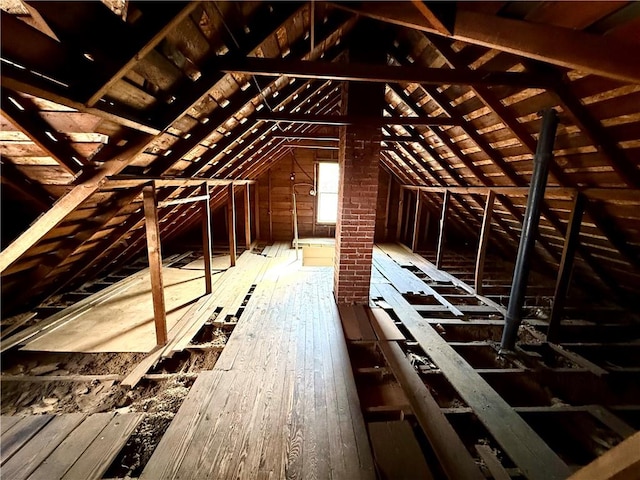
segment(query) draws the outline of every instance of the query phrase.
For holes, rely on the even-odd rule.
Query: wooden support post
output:
[[[143,187],[143,198],[149,263],[155,326],[157,345],[161,346],[167,344],[168,337],[167,335],[166,314],[162,273],[162,262],[160,236],[157,207],[157,202],[155,185]]]
[[[260,233],[260,214],[259,191],[259,185],[256,181],[254,191],[254,214],[255,232],[255,236],[256,240],[259,240],[261,236]]]
[[[212,293],[212,281],[211,258],[212,253],[211,234],[211,213],[209,200],[205,200],[202,204],[202,230],[203,246],[204,268],[206,293],[208,294]],[[202,183],[201,190],[202,195],[209,197],[208,187],[206,183]]]
[[[424,245],[428,244],[429,232],[430,232],[431,216],[431,211],[427,209],[426,215],[425,226],[425,227],[423,231],[423,239]]]
[[[229,249],[230,255],[230,267],[236,266],[236,216],[234,194],[234,185],[232,183],[228,185],[228,203],[227,205],[228,221]]]
[[[273,230],[272,207],[272,183],[271,168],[268,171],[268,208],[269,232],[269,243],[273,242]]]
[[[566,297],[568,290],[575,252],[579,244],[579,236],[583,212],[584,212],[585,202],[584,196],[579,192],[574,197],[571,215],[568,224],[554,294],[547,334],[547,340],[550,342],[555,342],[558,336],[561,319]]]
[[[489,189],[486,200],[482,225],[481,229],[475,269],[475,293],[478,295],[482,295],[482,286],[485,260],[491,226],[492,215],[495,198],[495,193]]]
[[[389,220],[391,200],[391,194],[392,186],[394,181],[393,176],[390,172],[386,172],[388,173],[388,184],[386,202],[385,213],[384,236],[384,241],[386,242],[390,240],[389,235]]]
[[[436,255],[436,268],[440,269],[442,267],[443,257],[443,246],[445,235],[445,228],[447,216],[450,194],[448,190],[444,193],[440,223],[439,234]]]
[[[415,213],[414,220],[414,225],[412,243],[411,249],[415,252],[417,250],[419,241],[421,211],[420,192],[416,191]]]
[[[250,189],[249,184],[246,184],[244,191],[245,195],[244,200],[244,216],[245,224],[244,228],[245,234],[245,248],[250,251],[252,238],[251,237],[251,220],[250,197]]]
[[[402,222],[405,190],[402,185],[400,188],[399,194],[398,211],[396,229],[396,241],[399,242],[402,240]]]

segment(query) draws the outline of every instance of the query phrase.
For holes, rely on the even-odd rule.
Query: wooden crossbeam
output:
[[[272,113],[268,115],[258,115],[257,120],[272,122],[294,123],[335,126],[364,125],[374,127],[392,125],[441,125],[445,126],[454,125],[459,125],[461,121],[446,117],[382,117],[378,118],[357,116],[353,115],[316,115],[294,114],[289,113],[281,114]]]
[[[549,88],[556,79],[549,76],[529,73],[485,71],[480,70],[460,72],[456,70],[413,66],[394,66],[351,63],[298,61],[251,57],[244,58],[224,58],[219,61],[220,71],[238,73],[279,77],[286,76],[298,78],[389,83],[396,82],[442,85],[460,84],[467,85],[516,85],[533,88]]]
[[[585,72],[634,83],[640,82],[640,63],[628,61],[635,56],[634,47],[630,44],[611,38],[604,42],[601,36],[565,28],[500,17],[466,10],[457,9],[453,34],[445,36],[470,43],[496,49],[529,58]],[[378,2],[369,1],[360,3],[357,7],[336,2],[334,5],[360,15],[430,33],[444,35],[437,29],[408,2]]]

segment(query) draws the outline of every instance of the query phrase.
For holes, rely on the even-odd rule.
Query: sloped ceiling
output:
[[[295,2],[126,2],[15,2],[2,12],[2,129],[0,140],[3,192],[3,234],[18,234],[7,227],[8,220],[26,229],[17,239],[6,238],[1,257],[3,308],[15,308],[92,277],[111,264],[125,262],[145,246],[141,188],[155,178],[160,201],[197,195],[202,179],[253,180],[286,154],[292,143],[313,143],[314,137],[337,138],[337,129],[322,117],[339,115],[342,79],[386,82],[387,117],[428,117],[435,125],[386,124],[381,163],[402,185],[437,187],[494,187],[497,193],[491,240],[505,252],[515,253],[526,199],[524,192],[500,194],[499,187],[529,185],[540,122],[538,112],[553,106],[561,117],[536,251],[541,264],[556,270],[561,257],[566,227],[577,190],[588,199],[574,277],[624,296],[640,291],[640,67],[637,56],[640,10],[636,2],[544,2],[460,2],[432,7],[420,2],[299,3]],[[348,63],[349,40],[361,22],[371,22],[388,38],[387,65],[377,69]],[[487,189],[453,190],[451,220],[473,240],[478,236]],[[167,240],[199,222],[198,204],[179,204],[160,210],[162,239]],[[443,194],[435,190],[422,192],[427,207],[437,211]],[[213,208],[225,201],[228,189],[223,184],[211,186]],[[14,203],[32,213],[10,220]]]

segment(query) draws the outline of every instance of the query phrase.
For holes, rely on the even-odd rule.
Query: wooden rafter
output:
[[[640,82],[640,63],[628,61],[635,56],[634,46],[609,37],[605,42],[601,36],[560,27],[540,24],[458,9],[456,16],[452,38],[474,44],[509,52],[527,58],[544,61],[553,64],[624,81],[635,83]],[[358,6],[335,3],[335,6],[360,15],[426,32],[442,35],[425,17],[421,15],[412,3],[404,2],[370,2],[361,2]]]
[[[1,88],[0,104],[3,115],[7,118],[49,156],[59,163],[68,172],[75,176],[87,162],[85,158],[73,149],[64,135],[58,132],[39,115],[36,107],[31,100],[5,88]]]

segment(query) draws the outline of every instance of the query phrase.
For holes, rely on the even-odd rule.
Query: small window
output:
[[[338,163],[334,163],[320,162],[318,166],[317,217],[317,223],[335,224],[337,220],[338,200],[339,168]]]

